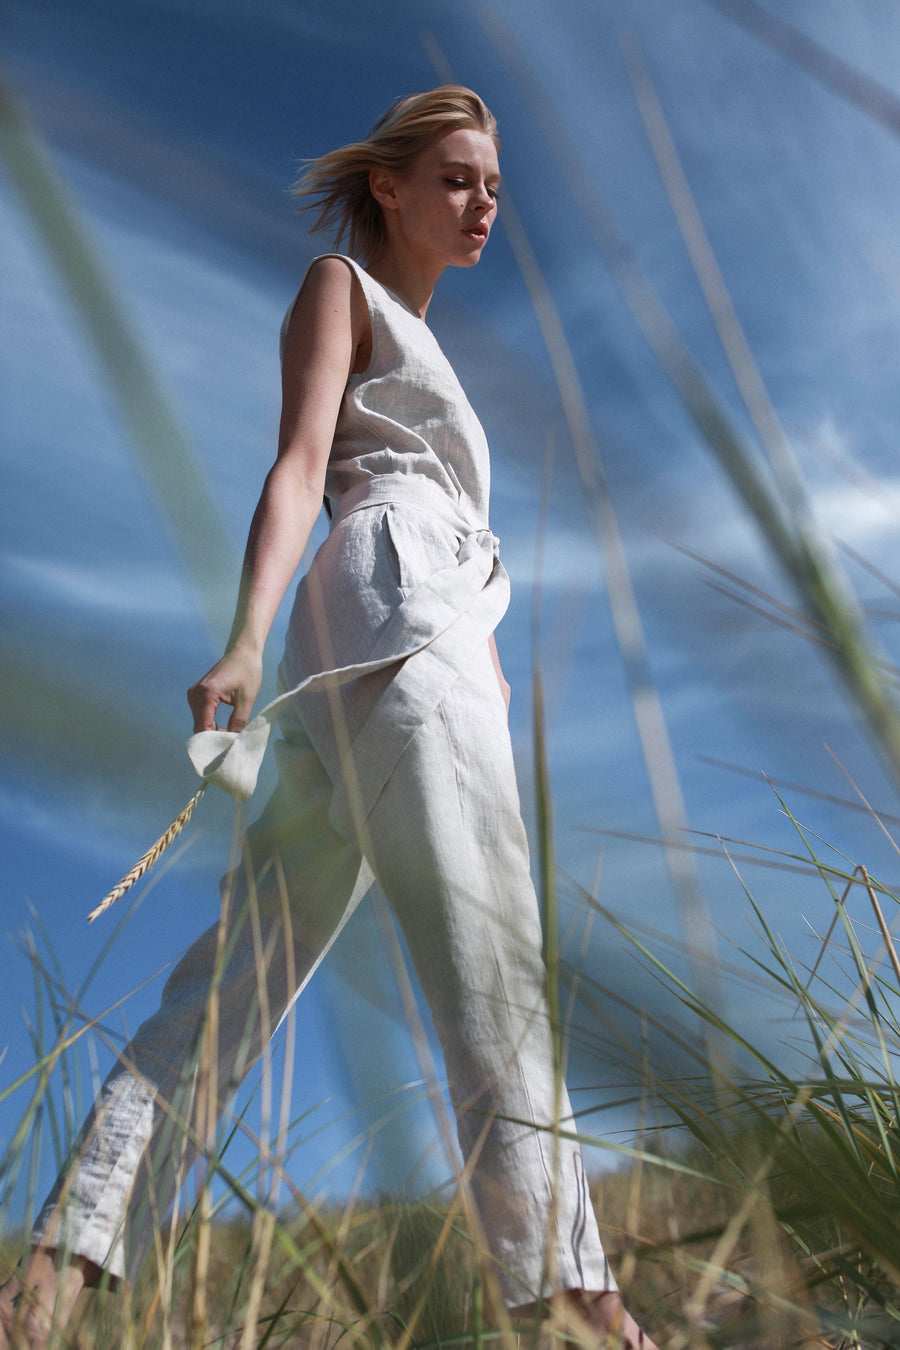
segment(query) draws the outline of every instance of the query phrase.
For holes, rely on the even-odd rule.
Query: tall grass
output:
[[[671,994],[638,1046],[610,1033],[609,991],[560,957],[552,989],[579,980],[580,1012],[555,1019],[563,1058],[572,1039],[595,1066],[596,1094],[580,1094],[581,1112],[600,1107],[610,1081],[621,1098],[646,1102],[647,1127],[635,1146],[618,1145],[582,1127],[583,1142],[619,1151],[621,1165],[598,1182],[596,1197],[603,1238],[630,1300],[665,1346],[887,1346],[900,1344],[900,1137],[898,1133],[900,1029],[897,959],[886,921],[898,899],[860,864],[837,858],[796,821],[797,849],[784,864],[813,866],[833,900],[835,925],[806,969],[784,948],[734,862],[759,928],[759,944],[744,951],[754,970],[756,992],[785,1023],[785,1049],[763,1051],[698,993],[654,935],[638,934],[590,894],[580,895],[583,911],[616,931]],[[86,1295],[76,1342],[81,1346],[215,1344],[290,1346],[508,1344],[501,1311],[492,1302],[477,1238],[458,1199],[445,1193],[413,1202],[353,1193],[344,1203],[312,1204],[292,1185],[285,1163],[305,1127],[299,1119],[258,1140],[269,1175],[279,1175],[288,1198],[276,1206],[270,1182],[258,1187],[229,1163],[236,1132],[253,1128],[246,1116],[218,1134],[207,1129],[203,1186],[163,1236],[137,1287],[125,1297],[102,1291]],[[59,1158],[71,1141],[88,1090],[77,1048],[91,1029],[60,985],[46,934],[24,953],[35,971],[34,1072],[3,1093],[21,1096],[23,1126],[7,1146],[0,1170],[8,1231],[12,1188],[35,1167],[48,1138]],[[729,1041],[732,1069],[710,1059],[703,1025]],[[21,1238],[10,1232],[0,1261],[9,1266],[19,1253]],[[204,1064],[211,1073],[214,1044],[207,1038],[196,1092],[202,1097]],[[870,954],[873,915],[884,939]],[[60,1344],[74,1344],[74,1328],[59,1328]]]

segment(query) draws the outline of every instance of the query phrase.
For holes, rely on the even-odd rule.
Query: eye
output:
[[[449,185],[458,188],[463,188],[467,187],[467,182],[463,179],[447,177],[444,181]]]

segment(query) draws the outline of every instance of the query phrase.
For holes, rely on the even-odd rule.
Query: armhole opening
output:
[[[377,342],[376,309],[369,291],[362,278],[363,269],[355,260],[346,255],[334,253],[321,255],[313,260],[310,264],[310,268],[321,259],[332,257],[337,258],[347,267],[350,272],[356,287],[363,296],[369,318],[371,345],[368,362],[362,371],[351,373],[348,382],[357,381],[366,377],[372,366],[375,359]]]
[[[350,375],[349,380],[358,380],[367,374],[373,363],[376,351],[376,327],[375,320],[376,312],[370,295],[360,276],[361,268],[354,260],[345,255],[335,253],[319,255],[311,260],[301,283],[282,321],[279,339],[279,359],[283,361],[284,346],[292,317],[304,285],[313,267],[321,260],[332,257],[339,259],[349,269],[355,285],[362,294],[369,317],[371,340],[371,348],[369,360],[364,370]]]

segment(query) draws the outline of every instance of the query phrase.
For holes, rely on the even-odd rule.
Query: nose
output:
[[[476,204],[480,207],[486,210],[493,209],[496,205],[496,199],[491,193],[485,183],[478,184],[476,199]]]

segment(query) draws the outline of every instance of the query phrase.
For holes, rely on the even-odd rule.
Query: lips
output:
[[[461,231],[469,237],[482,242],[488,238],[488,228],[479,224],[465,229]]]

